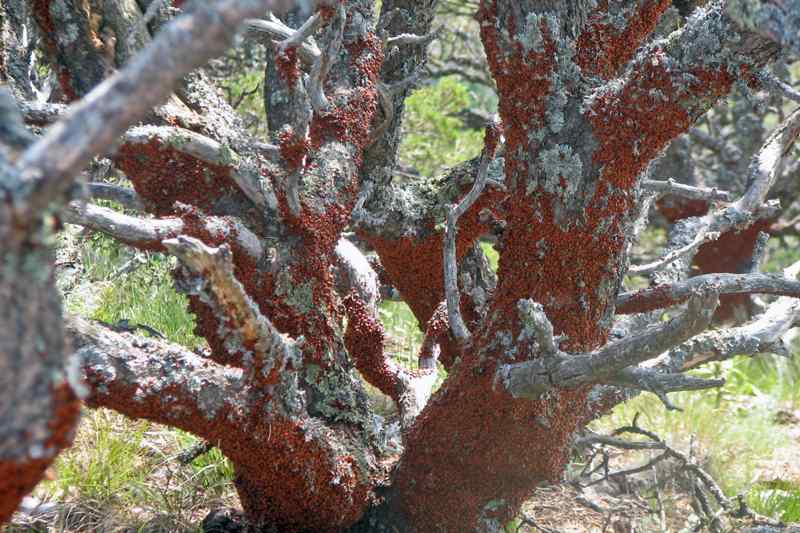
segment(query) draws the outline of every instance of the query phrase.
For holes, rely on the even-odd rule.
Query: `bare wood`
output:
[[[212,306],[227,325],[223,334],[228,337],[234,351],[244,353],[243,365],[253,373],[249,376],[257,382],[267,380],[272,372],[282,370],[287,363],[292,363],[296,369],[300,362],[297,351],[297,342],[279,332],[269,320],[263,316],[234,274],[230,248],[226,245],[216,248],[209,247],[197,239],[180,234],[177,238],[162,241],[168,251],[180,258],[185,265],[202,278],[198,280],[199,286],[193,290],[213,302]]]
[[[539,358],[524,362],[498,366],[496,380],[514,397],[538,398],[553,387],[571,387],[590,382],[604,382],[625,368],[656,357],[670,348],[703,331],[709,323],[718,304],[718,295],[713,293],[691,299],[686,312],[665,324],[659,324],[640,334],[624,338],[607,345],[595,352],[582,354],[569,354]]]
[[[678,196],[690,199],[727,202],[732,200],[733,198],[730,192],[715,188],[703,187],[697,187],[679,183],[671,179],[665,181],[659,180],[645,179],[642,183],[642,187],[647,190],[657,193],[659,196],[670,195]]]
[[[268,20],[262,19],[249,19],[244,22],[249,36],[257,36],[266,35],[272,38],[283,40],[293,39],[292,38],[296,31],[283,23],[275,17]],[[298,56],[306,67],[309,69],[321,52],[316,44],[313,40],[305,39],[297,47]]]
[[[490,125],[486,128],[484,147],[476,177],[472,187],[457,205],[448,210],[444,243],[444,284],[450,328],[455,338],[463,344],[469,340],[471,335],[462,317],[460,307],[460,297],[457,278],[456,241],[457,223],[459,218],[468,210],[481,194],[487,182],[489,165],[494,157],[499,137],[498,125]]]
[[[743,210],[751,211],[763,204],[770,189],[778,176],[781,163],[792,147],[800,134],[800,108],[798,108],[785,119],[768,138],[754,158],[751,164],[749,180],[750,185],[745,193],[737,203],[737,207]]]
[[[154,218],[142,218],[130,216],[113,210],[92,204],[75,201],[66,206],[61,215],[64,222],[78,225],[107,234],[125,243],[138,248],[168,251],[161,241],[176,237],[186,231],[185,222],[178,217]],[[223,238],[235,233],[237,243],[241,249],[246,251],[253,260],[257,261],[264,255],[259,239],[241,223],[235,220],[209,216],[202,219],[203,230],[212,236]]]
[[[92,198],[96,199],[109,200],[117,202],[125,208],[139,210],[144,210],[144,205],[139,197],[134,190],[130,188],[112,184],[99,182],[91,182],[87,185],[89,194]]]

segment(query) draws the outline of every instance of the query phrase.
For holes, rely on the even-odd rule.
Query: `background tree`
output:
[[[218,2],[209,7],[151,2],[4,1],[5,16],[20,22],[32,17],[64,100],[77,102],[72,109],[30,103],[31,76],[18,66],[21,24],[4,24],[4,71],[29,125],[55,121],[37,141],[10,120],[4,187],[4,259],[13,266],[0,280],[11,304],[3,322],[3,361],[11,371],[3,393],[1,470],[15,483],[0,505],[5,518],[69,437],[75,418],[75,399],[58,372],[65,354],[58,308],[50,280],[42,212],[75,192],[68,187],[93,155],[109,152],[136,192],[89,184],[88,196],[119,198],[153,216],[134,217],[81,200],[57,211],[58,218],[106,233],[133,247],[170,252],[181,259],[175,285],[184,292],[210,350],[200,353],[71,318],[66,328],[87,383],[86,403],[181,428],[216,444],[236,468],[235,484],[249,522],[291,530],[389,526],[412,530],[499,529],[538,484],[561,476],[576,431],[636,390],[655,392],[670,406],[666,393],[721,385],[682,373],[702,363],[741,354],[784,350],[779,338],[796,320],[800,290],[794,269],[779,277],[760,274],[757,253],[747,273],[688,277],[691,259],[715,235],[748,227],[777,213],[766,198],[800,130],[800,111],[790,112],[754,155],[742,195],[649,179],[647,169],[671,141],[684,134],[738,83],[764,84],[760,71],[786,51],[799,50],[799,2],[718,1],[698,8],[667,37],[655,38],[670,1],[602,2],[481,2],[476,13],[482,42],[497,91],[500,122],[487,126],[481,155],[436,178],[394,179],[405,100],[424,66],[436,5],[427,1],[384,0],[378,14],[369,1],[323,2],[246,22],[248,35],[270,42],[264,78],[269,141],[252,137],[206,75],[193,69],[221,51],[236,22],[263,14],[270,2]],[[394,285],[426,330],[418,371],[405,370],[384,354],[384,332],[377,318],[378,278],[357,248],[341,237],[348,228],[379,255],[383,279]],[[656,263],[629,268],[629,254],[655,196],[663,192],[703,199],[710,207],[672,226],[668,248]],[[785,295],[743,326],[707,331],[721,293]],[[359,375],[397,402],[404,450],[399,456],[385,445],[388,430],[371,411]],[[475,241],[489,232],[499,236],[500,267],[495,279]],[[621,291],[625,274],[653,272],[653,286],[634,293]],[[437,361],[448,370],[447,378],[429,402]],[[673,307],[669,323],[654,311]],[[166,25],[181,8],[189,13]],[[35,418],[43,430],[27,429]]]

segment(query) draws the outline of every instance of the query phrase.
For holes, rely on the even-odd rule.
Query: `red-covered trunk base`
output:
[[[558,480],[567,460],[573,433],[578,425],[586,393],[582,391],[559,392],[547,401],[515,400],[495,388],[493,368],[486,368],[480,361],[474,360],[449,376],[447,390],[436,395],[420,416],[407,437],[408,443],[394,487],[401,495],[403,513],[423,531],[469,531],[480,528],[478,521],[480,514],[507,522],[515,515],[523,501],[530,498],[539,483]]]
[[[253,424],[252,439],[243,439],[223,447],[222,451],[237,467],[234,481],[241,503],[249,522],[273,527],[278,531],[340,531],[358,520],[369,504],[373,480],[363,479],[356,457],[336,452],[332,441],[330,446],[308,440],[306,433],[310,428],[287,421],[260,421]]]

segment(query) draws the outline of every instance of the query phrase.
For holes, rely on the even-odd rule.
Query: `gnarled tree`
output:
[[[560,477],[575,435],[584,425],[636,391],[653,391],[671,408],[666,392],[707,388],[722,383],[683,374],[693,366],[739,354],[784,351],[780,338],[800,317],[800,285],[794,268],[779,277],[752,272],[688,277],[692,258],[708,239],[776,214],[767,194],[800,130],[800,110],[789,114],[760,149],[749,167],[750,183],[738,200],[723,192],[648,179],[649,165],[740,81],[756,84],[760,70],[785,51],[800,51],[800,1],[734,0],[705,2],[664,39],[653,34],[670,0],[592,1],[482,0],[475,15],[499,100],[499,121],[487,127],[482,154],[441,177],[392,182],[405,99],[424,66],[436,1],[384,0],[378,13],[369,0],[325,1],[299,5],[282,17],[267,13],[273,2],[224,0],[212,4],[150,1],[5,0],[3,68],[17,101],[4,100],[2,238],[0,357],[0,519],[5,519],[57,452],[67,445],[77,416],[74,389],[85,387],[85,402],[190,431],[219,447],[236,468],[235,482],[247,520],[256,525],[291,530],[395,529],[413,531],[497,530],[540,483]],[[63,327],[47,252],[48,214],[113,236],[130,246],[169,252],[181,259],[175,286],[186,293],[209,351],[202,354],[69,317]],[[269,139],[253,139],[203,71],[191,71],[223,49],[242,19],[248,37],[269,42],[266,73]],[[356,246],[341,237],[348,228],[377,253],[386,279],[397,289],[426,330],[419,370],[409,371],[388,358],[376,308],[379,279]],[[674,224],[665,255],[653,264],[629,267],[629,254],[655,195],[668,193],[708,199],[714,208]],[[68,108],[35,103],[18,56],[27,20],[33,21]],[[708,330],[720,294],[782,294],[761,316],[735,328]],[[107,154],[132,183],[136,195],[93,184],[78,194],[72,184],[94,155]],[[367,404],[362,377],[397,402],[403,453],[386,448],[386,429]],[[495,278],[475,241],[490,232],[498,234],[499,270]],[[85,196],[114,197],[149,214],[137,218],[92,204]],[[620,290],[627,272],[652,273],[652,287],[631,294]],[[62,378],[70,350],[85,384]],[[449,371],[446,380],[431,397],[437,360]],[[47,127],[37,139],[18,122]],[[659,311],[669,309],[673,320],[662,323]]]

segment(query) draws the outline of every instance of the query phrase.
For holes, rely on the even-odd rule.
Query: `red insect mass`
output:
[[[609,23],[601,22],[609,9],[608,0],[601,0],[588,23],[589,28],[583,31],[578,40],[576,62],[584,72],[600,76],[606,79],[613,78],[632,57],[645,38],[651,34],[658,22],[660,15],[673,3],[668,0],[649,0],[642,5],[636,15],[629,18],[626,25],[620,29]]]
[[[371,315],[366,305],[354,291],[344,299],[344,303],[348,320],[348,325],[344,340],[349,354],[355,359],[356,366],[367,381],[394,400],[399,402],[401,390],[397,381],[396,372],[388,366],[386,356],[384,352],[385,344],[385,331],[382,324],[375,317]]]
[[[296,47],[290,46],[284,49],[276,51],[275,58],[276,68],[289,88],[294,88],[299,78],[300,73]]]

